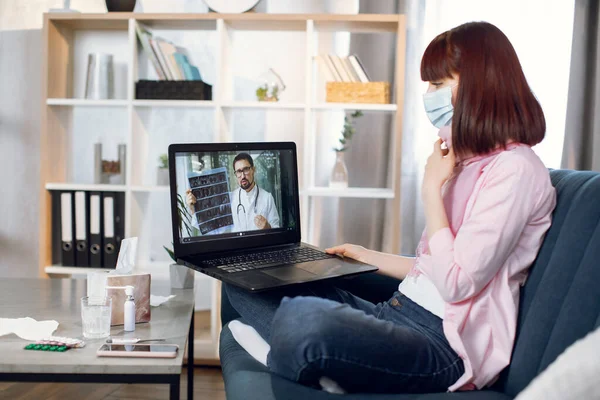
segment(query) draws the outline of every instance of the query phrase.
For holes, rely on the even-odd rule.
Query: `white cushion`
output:
[[[515,400],[536,400],[540,399],[549,400],[593,400],[600,399],[600,382],[598,378],[600,374],[600,327],[570,346],[550,365],[539,375],[519,394]]]

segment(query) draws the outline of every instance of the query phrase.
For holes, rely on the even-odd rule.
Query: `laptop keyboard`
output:
[[[306,247],[297,247],[295,248],[285,249],[267,252],[263,252],[247,254],[204,261],[204,265],[216,267],[225,272],[232,273],[276,266],[321,260],[336,257],[321,251]]]

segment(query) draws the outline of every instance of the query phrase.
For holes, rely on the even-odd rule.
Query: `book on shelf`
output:
[[[364,68],[357,55],[352,55],[348,57],[348,59],[358,77],[360,82],[370,82],[370,79]]]
[[[162,52],[168,69],[173,80],[184,80],[184,79],[180,70],[177,63],[172,55],[177,51],[174,45],[161,38],[157,38],[156,40]]]
[[[183,64],[184,60],[183,56],[184,58],[185,56],[185,62],[189,62],[186,53],[185,49],[181,47],[175,46],[175,52],[172,54],[173,60],[179,71],[182,78],[182,80],[187,80]]]
[[[152,46],[150,41],[152,35],[143,27],[139,24],[136,24],[136,33],[139,40],[142,46],[154,68],[160,80],[166,80],[166,75]]]
[[[350,82],[352,81],[350,76],[347,71],[340,57],[339,57],[335,55],[330,55],[332,61],[336,69],[341,77],[343,82]]]
[[[334,77],[334,81],[341,82],[342,78],[335,67],[331,58],[329,55],[324,55],[322,56],[330,72]]]
[[[352,55],[348,57],[341,57],[334,55],[326,55],[315,56],[317,62],[320,69],[324,75],[326,81],[341,82],[359,82],[363,83],[370,82],[370,80],[360,61],[356,55]]]
[[[145,27],[142,24],[136,23],[136,33],[144,51],[152,64],[158,76],[159,80],[171,80],[175,81],[192,80],[201,80],[200,72],[197,67],[192,64],[185,49],[177,46],[173,43],[159,37],[153,37],[152,33]]]
[[[158,41],[155,39],[149,39],[150,43],[158,59],[165,76],[165,80],[175,80],[171,73],[163,53],[162,52],[159,45]]]
[[[324,57],[319,55],[314,57],[317,62],[320,70],[324,73],[326,82],[327,81],[337,81],[331,70],[328,66],[326,62]]]
[[[173,55],[175,59],[183,73],[185,80],[201,80],[201,77],[198,68],[190,64],[188,59],[186,55],[180,52],[177,52]]]
[[[342,57],[341,60],[347,72],[350,76],[352,82],[361,82],[361,81],[357,73],[354,68],[350,62],[348,57]]]

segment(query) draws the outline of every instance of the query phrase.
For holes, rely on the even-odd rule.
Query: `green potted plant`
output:
[[[169,186],[169,177],[168,154],[161,154],[158,159],[159,163],[158,162],[157,179],[157,185],[162,186]]]
[[[331,174],[329,186],[332,188],[348,188],[348,171],[344,159],[344,152],[348,150],[352,138],[356,132],[354,125],[357,119],[364,115],[361,111],[357,110],[350,114],[350,116],[346,115],[344,118],[344,123],[340,138],[339,139],[339,144],[333,149],[336,153],[336,160]]]
[[[258,101],[262,101],[275,102],[279,101],[280,92],[284,91],[286,87],[285,84],[278,73],[271,68],[260,77],[262,83],[256,90],[256,97]]]

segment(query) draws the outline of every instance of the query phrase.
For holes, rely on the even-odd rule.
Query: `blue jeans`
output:
[[[232,305],[242,317],[244,322],[254,327],[271,346],[267,361],[269,369],[274,373],[294,381],[317,387],[319,378],[325,376],[331,378],[347,391],[352,392],[422,393],[446,391],[464,372],[463,362],[448,343],[443,332],[442,320],[397,291],[388,302],[374,304],[335,287],[327,282],[253,294],[231,285],[226,285],[227,294]]]

